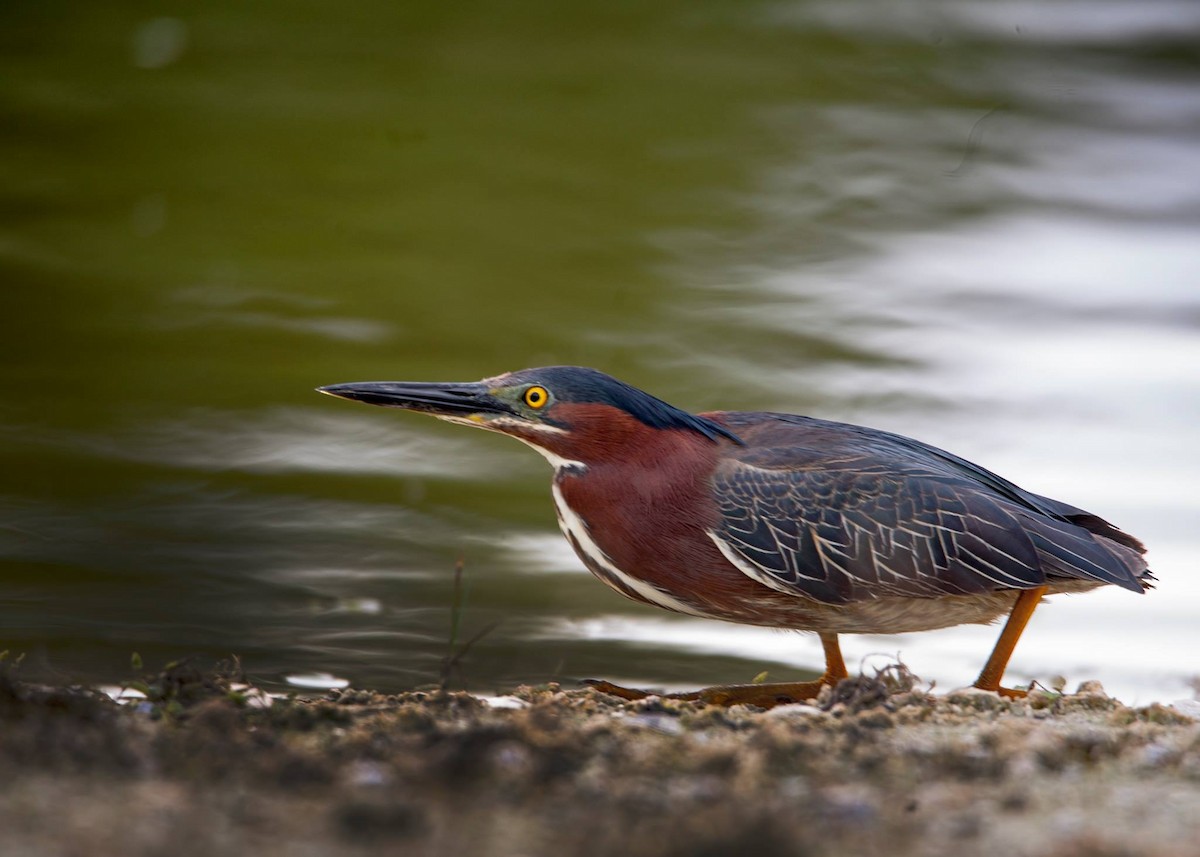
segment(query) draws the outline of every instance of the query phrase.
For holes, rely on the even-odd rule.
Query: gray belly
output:
[[[932,630],[964,624],[989,624],[1005,616],[1012,610],[1019,592],[1015,589],[970,595],[954,595],[929,598],[901,597],[885,597],[841,605],[826,605],[798,595],[792,603],[781,604],[774,596],[768,601],[728,605],[718,616],[716,610],[709,611],[716,618],[749,624],[831,633],[892,634]],[[1094,581],[1050,581],[1048,594],[1085,592],[1103,585]]]

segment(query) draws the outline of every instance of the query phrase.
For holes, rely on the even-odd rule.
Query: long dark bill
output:
[[[320,387],[316,391],[333,396],[379,406],[400,408],[437,415],[458,416],[472,414],[513,414],[513,410],[508,404],[494,397],[484,383],[388,382],[354,382]]]

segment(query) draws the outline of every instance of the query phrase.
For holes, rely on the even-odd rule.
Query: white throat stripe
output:
[[[593,540],[584,521],[567,504],[558,485],[554,483],[552,490],[554,501],[559,514],[560,527],[568,537],[589,560],[607,572],[624,587],[649,603],[672,611],[704,618],[712,618],[709,614],[688,605],[649,583],[633,577],[620,570]]]

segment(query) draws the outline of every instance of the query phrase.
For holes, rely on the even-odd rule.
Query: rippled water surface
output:
[[[1038,612],[1011,665],[1014,678],[1098,678],[1128,701],[1181,698],[1200,669],[1200,455],[1200,7],[1191,2],[695,3],[272,4],[216,1],[168,18],[153,4],[7,3],[0,15],[0,649],[26,653],[30,670],[51,678],[102,681],[126,676],[134,650],[151,666],[183,655],[239,656],[261,680],[325,674],[391,690],[437,681],[448,645],[455,560],[466,560],[459,642],[499,621],[466,655],[454,680],[476,690],[594,675],[671,686],[797,675],[821,666],[816,638],[677,617],[627,602],[588,576],[556,531],[545,462],[509,439],[316,396],[315,385],[362,379],[469,380],[553,362],[595,365],[689,409],[781,409],[878,426],[945,446],[1028,487],[1097,512],[1147,541],[1160,587],[1145,598],[1115,590],[1058,599]],[[846,638],[851,664],[896,656],[942,688],[970,682],[998,632],[972,626],[920,635]]]

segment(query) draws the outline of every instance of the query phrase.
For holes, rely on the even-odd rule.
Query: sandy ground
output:
[[[385,696],[362,690],[333,692],[320,699],[271,701],[225,677],[181,668],[147,683],[152,701],[120,706],[92,691],[28,685],[0,671],[0,855],[29,855],[367,855],[697,855],[1022,855],[1191,857],[1200,852],[1200,723],[1169,707],[1126,708],[1093,684],[1072,695],[1041,693],[1018,703],[976,691],[932,696],[898,673],[849,679],[814,705],[722,709],[655,698],[627,704],[589,690],[519,687],[512,696],[489,701],[456,692]]]

